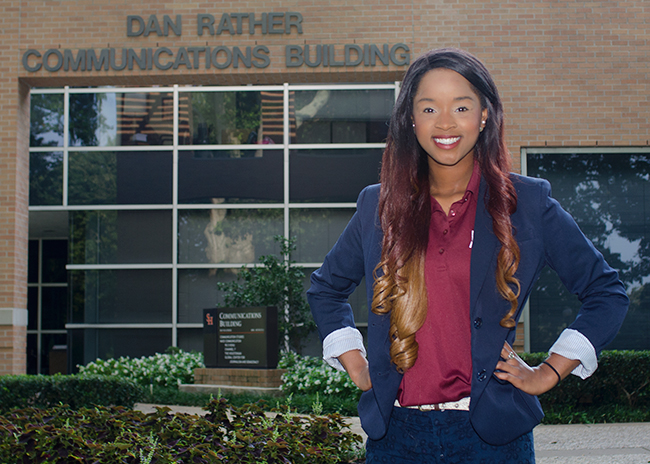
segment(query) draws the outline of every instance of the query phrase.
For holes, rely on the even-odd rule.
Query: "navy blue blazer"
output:
[[[517,320],[538,276],[545,264],[555,270],[568,290],[577,295],[582,304],[579,314],[569,328],[579,331],[590,341],[598,354],[617,334],[629,304],[625,290],[616,273],[579,229],[572,217],[550,195],[550,186],[547,181],[512,174],[512,179],[518,195],[518,210],[511,216],[515,237],[522,253],[516,276],[521,285]],[[538,399],[493,376],[504,341],[513,344],[516,330],[504,328],[499,324],[511,305],[497,293],[495,277],[496,261],[500,245],[492,229],[492,219],[485,208],[486,184],[482,179],[477,205],[470,273],[470,299],[472,371],[470,420],[478,435],[489,444],[500,445],[505,444],[532,430],[542,419],[543,413]],[[335,330],[355,325],[348,298],[365,275],[367,284],[368,309],[372,306],[373,272],[380,259],[382,236],[377,214],[380,185],[372,185],[363,190],[359,197],[355,214],[337,242],[326,257],[321,268],[312,274],[308,298],[322,340]],[[377,315],[369,311],[367,344],[370,375],[373,387],[362,394],[358,407],[362,426],[371,439],[384,437],[402,377],[391,362],[389,351],[389,315]]]

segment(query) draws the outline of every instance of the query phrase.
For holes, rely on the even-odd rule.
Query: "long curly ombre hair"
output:
[[[391,340],[390,355],[399,372],[405,372],[416,362],[418,350],[415,333],[423,325],[427,312],[427,294],[424,273],[424,264],[428,241],[431,202],[427,156],[417,140],[412,126],[413,100],[422,77],[430,70],[438,68],[450,69],[463,76],[470,83],[480,100],[482,109],[487,109],[488,117],[474,149],[474,156],[488,187],[486,206],[493,222],[493,231],[501,244],[497,262],[496,281],[498,291],[511,305],[509,312],[502,317],[501,325],[510,328],[515,326],[514,316],[517,308],[520,285],[514,276],[520,260],[519,248],[513,236],[511,218],[517,207],[516,192],[509,175],[511,169],[510,156],[504,141],[504,121],[502,104],[496,86],[487,69],[476,57],[462,50],[447,48],[430,51],[417,58],[408,69],[391,117],[386,148],[382,157],[379,215],[383,236],[381,260],[376,269],[372,311],[378,314],[390,313],[391,323],[389,335]]]

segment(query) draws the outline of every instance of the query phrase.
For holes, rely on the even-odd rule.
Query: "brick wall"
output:
[[[28,165],[27,142],[28,119],[27,86],[137,85],[190,84],[215,85],[320,82],[390,82],[400,79],[405,67],[393,64],[370,67],[285,67],[284,50],[285,45],[332,45],[340,55],[345,44],[408,44],[413,57],[428,49],[443,46],[463,47],[480,57],[491,70],[499,86],[506,109],[508,143],[514,158],[515,169],[519,169],[519,148],[523,146],[619,146],[648,145],[650,123],[649,84],[650,66],[650,4],[645,0],[623,1],[521,0],[515,2],[432,0],[427,1],[369,0],[361,1],[253,0],[244,3],[234,2],[87,0],[18,0],[0,5],[0,57],[3,63],[0,83],[0,308],[25,308]],[[167,47],[175,54],[180,47],[253,47],[261,45],[268,47],[271,63],[264,69],[240,67],[189,69],[184,65],[168,70],[48,71],[43,69],[30,74],[20,63],[24,52],[32,48],[42,53],[50,49],[78,51],[82,49],[125,48],[141,49]],[[303,34],[247,34],[197,35],[196,14],[213,14],[217,25],[222,13],[261,13],[286,11],[301,12]],[[154,13],[157,17],[183,15],[183,35],[127,37],[126,15],[137,15],[146,20]]]
[[[26,359],[26,326],[0,325],[0,375],[14,374],[13,375],[25,373]]]
[[[0,8],[0,59],[3,64],[0,74],[0,311],[9,324],[14,320],[13,314],[24,312],[26,308],[27,279],[28,196],[29,190],[28,180],[29,87],[19,79],[20,63],[16,58],[20,44],[20,10],[18,2],[3,2]],[[24,373],[26,369],[26,333],[22,318],[17,325],[0,325],[0,374],[17,374]]]
[[[256,387],[267,388],[278,388],[282,383],[281,376],[287,371],[283,369],[252,369],[218,368],[198,368],[194,370],[195,384],[208,385],[231,386]]]

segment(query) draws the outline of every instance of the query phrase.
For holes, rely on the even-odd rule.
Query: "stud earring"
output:
[[[415,128],[416,124],[415,126],[415,123],[412,123],[412,127]]]

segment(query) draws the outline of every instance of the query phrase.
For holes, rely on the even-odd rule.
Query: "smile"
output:
[[[442,145],[452,145],[460,140],[460,137],[449,137],[447,138],[434,138],[435,143]]]

